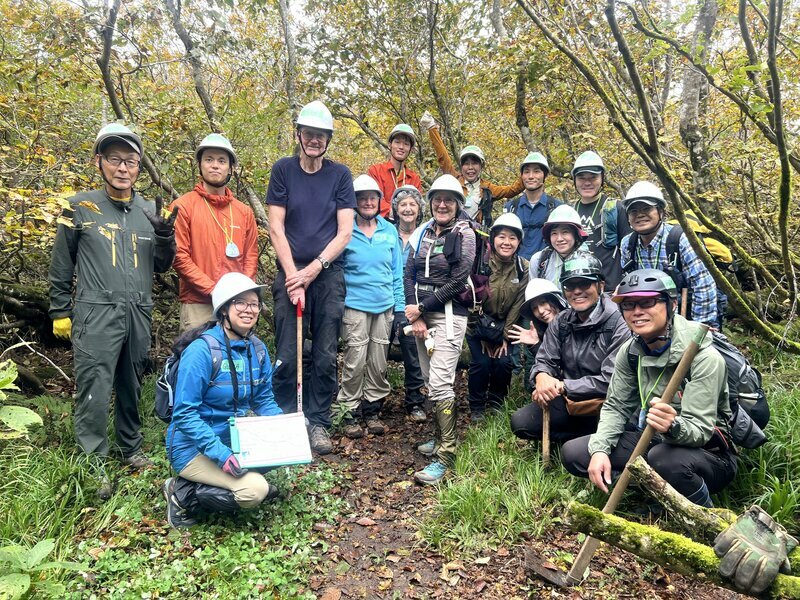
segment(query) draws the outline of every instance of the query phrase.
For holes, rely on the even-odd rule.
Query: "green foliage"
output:
[[[0,439],[20,438],[26,435],[31,427],[42,424],[42,419],[37,413],[24,407],[1,405],[0,410],[0,422],[8,431],[0,430]],[[3,390],[15,390],[19,389],[13,384],[17,377],[17,367],[11,360],[0,362],[0,402],[6,401],[6,395]]]
[[[64,592],[64,585],[48,580],[46,571],[58,570],[67,571],[78,571],[86,569],[86,565],[72,562],[60,561],[43,562],[52,553],[55,547],[54,539],[46,539],[37,543],[31,548],[15,545],[0,547],[0,597],[9,600],[15,600],[24,596],[32,589],[49,597],[57,597]]]

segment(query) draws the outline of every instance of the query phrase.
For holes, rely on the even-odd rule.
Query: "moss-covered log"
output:
[[[573,502],[568,506],[566,514],[567,525],[572,529],[608,543],[677,572],[692,577],[701,576],[710,583],[735,590],[733,582],[720,577],[718,573],[719,561],[712,548],[681,535],[660,530],[656,527],[630,522],[616,515],[606,514],[595,508],[584,504]],[[769,597],[778,598],[800,599],[800,578],[780,574],[769,591]]]

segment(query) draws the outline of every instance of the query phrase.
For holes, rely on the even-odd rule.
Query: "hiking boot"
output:
[[[190,527],[198,522],[191,516],[188,511],[181,506],[174,493],[175,478],[168,478],[163,485],[163,492],[166,500],[167,512],[167,521],[172,527],[179,528]]]
[[[141,470],[152,466],[155,464],[140,450],[127,457],[124,457],[122,461],[125,465],[133,467],[136,470]]]
[[[269,501],[273,500],[279,496],[280,492],[278,487],[268,482],[267,481],[268,487],[268,491],[264,501]]]
[[[366,418],[366,424],[367,430],[370,434],[375,435],[383,435],[386,429],[382,421],[376,416]]]
[[[98,484],[97,495],[98,499],[102,501],[106,501],[112,497],[113,491],[113,486],[111,481],[109,477],[104,473],[99,476],[98,480]]]
[[[422,470],[415,473],[414,478],[418,483],[426,485],[433,485],[440,482],[444,477],[447,471],[447,466],[443,463],[438,461],[434,461]]]
[[[436,442],[434,438],[430,440],[417,446],[417,450],[422,454],[429,457],[433,455],[435,450]]]
[[[470,414],[470,421],[476,424],[481,423],[486,417],[485,411],[472,411]]]
[[[414,406],[408,413],[408,419],[413,422],[421,423],[427,421],[427,416],[423,409],[419,406]]]
[[[350,439],[355,439],[364,437],[364,432],[360,424],[354,421],[351,421],[346,423],[343,429],[343,434]]]
[[[312,425],[309,433],[311,450],[320,455],[330,454],[333,450],[333,446],[328,433],[324,426],[318,425]]]

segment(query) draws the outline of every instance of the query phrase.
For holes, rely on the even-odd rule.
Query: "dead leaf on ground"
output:
[[[386,579],[390,579],[394,578],[394,574],[390,568],[384,565],[378,568],[376,574],[380,577]]]
[[[476,593],[478,593],[482,592],[485,587],[486,587],[487,583],[486,581],[481,579],[481,580],[476,580],[474,589]]]
[[[485,556],[487,557],[480,557],[474,560],[475,564],[484,565],[488,564],[490,562],[491,558],[490,556]]]
[[[386,556],[386,560],[394,563],[398,563],[401,559],[401,557],[396,554],[392,553]]]
[[[366,527],[370,526],[374,526],[378,523],[377,522],[370,518],[366,517],[362,517],[356,521],[356,523],[362,526]]]
[[[336,588],[327,588],[319,599],[320,600],[340,600],[342,593],[340,589]]]

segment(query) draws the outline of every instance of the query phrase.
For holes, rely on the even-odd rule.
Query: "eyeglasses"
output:
[[[259,312],[262,306],[261,302],[250,303],[242,299],[237,299],[232,302],[233,307],[239,312],[243,312],[248,309],[254,312]]]
[[[581,279],[577,280],[571,280],[562,284],[564,291],[570,292],[579,289],[583,290],[588,288],[596,282],[592,280]]]
[[[432,205],[439,205],[444,204],[448,206],[456,205],[457,200],[453,198],[447,197],[445,198],[434,198],[430,201]]]
[[[140,161],[137,159],[124,159],[118,156],[104,156],[106,162],[117,169],[123,162],[128,169],[137,169],[140,165]]]
[[[653,308],[658,302],[665,302],[664,298],[653,297],[632,301],[624,301],[619,303],[620,307],[623,311],[633,311],[637,306],[643,309]]]
[[[320,140],[327,139],[329,134],[325,131],[317,130],[301,129],[300,134],[304,141],[308,142],[314,140]]]

